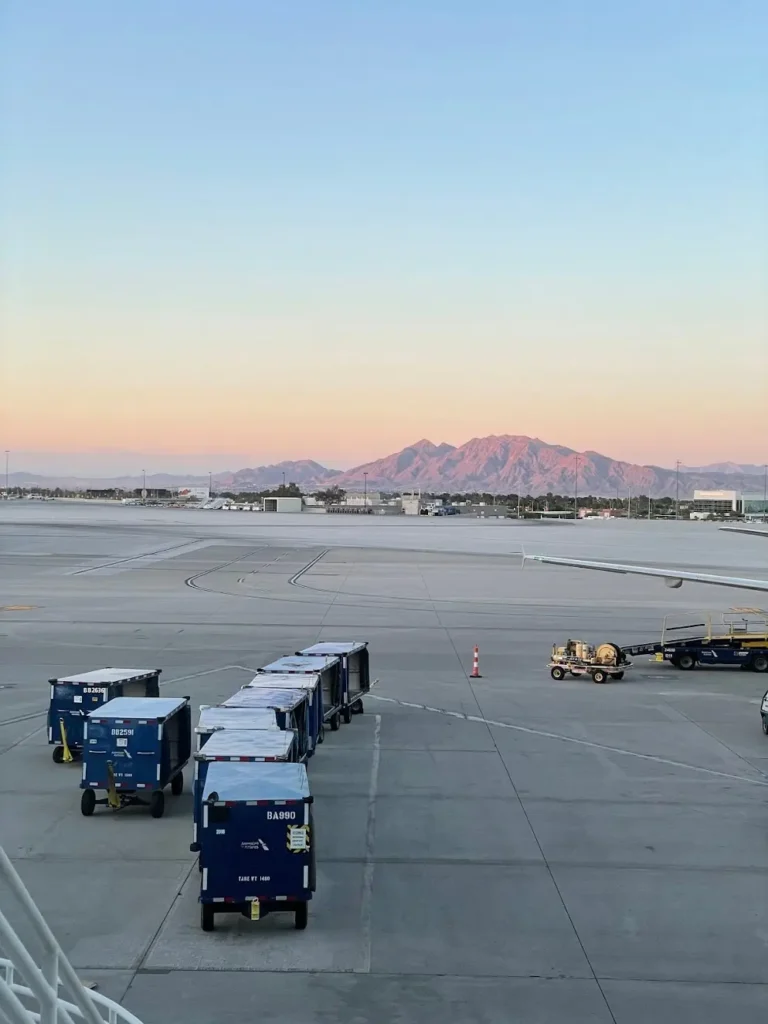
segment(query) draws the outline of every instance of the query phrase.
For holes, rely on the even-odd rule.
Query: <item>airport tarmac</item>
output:
[[[511,521],[274,515],[10,502],[0,504],[0,839],[81,977],[92,981],[148,1024],[239,1024],[256,1016],[266,1024],[445,1024],[721,1023],[764,1024],[768,1002],[768,739],[761,733],[758,703],[768,679],[753,673],[705,669],[687,674],[640,657],[621,683],[554,682],[545,667],[552,644],[570,637],[628,643],[657,637],[664,614],[761,604],[761,594],[688,584],[674,592],[655,580],[520,563],[520,550],[768,577],[768,543],[699,523],[637,522],[517,524]],[[189,695],[194,706],[224,700],[262,664],[320,639],[368,639],[377,685],[362,715],[329,736],[309,766],[318,844],[318,887],[305,933],[277,914],[257,924],[223,916],[209,935],[199,925],[189,785],[158,822],[141,809],[80,816],[77,766],[53,765],[43,726],[50,677],[103,666],[162,667],[163,693]],[[470,679],[473,644],[479,644],[482,679]],[[4,892],[2,908],[24,930]]]

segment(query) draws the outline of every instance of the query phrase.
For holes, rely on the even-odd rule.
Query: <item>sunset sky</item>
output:
[[[768,460],[768,5],[762,0],[552,0],[541,4],[499,0],[227,0],[138,0],[132,3],[7,1],[0,16],[0,96],[3,300],[0,327],[0,448],[13,450],[15,469],[208,471],[306,456],[341,468],[392,452],[422,437],[457,444],[490,433],[526,434],[623,459],[661,464]]]

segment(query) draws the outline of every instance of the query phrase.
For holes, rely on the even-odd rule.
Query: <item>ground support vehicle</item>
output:
[[[321,641],[301,651],[297,655],[307,657],[323,657],[332,656],[341,658],[342,672],[342,698],[341,715],[344,722],[349,723],[353,714],[362,714],[364,710],[363,697],[371,688],[368,642],[348,641]]]
[[[552,679],[561,680],[569,674],[575,677],[583,675],[590,675],[593,682],[602,684],[612,680],[620,680],[632,664],[626,657],[622,649],[613,643],[604,643],[595,647],[583,641],[569,639],[564,646],[554,645],[549,666]]]
[[[713,622],[711,615],[702,621],[679,625],[673,624],[678,616],[665,616],[661,641],[622,647],[627,656],[651,654],[681,670],[690,670],[699,665],[738,667],[758,672],[768,672],[768,619],[757,609],[734,609]]]
[[[307,698],[307,708],[309,741],[308,756],[312,756],[318,744],[324,742],[325,729],[323,697],[319,674],[284,675],[272,674],[259,674],[241,688],[246,691],[272,690],[297,691],[304,692]]]
[[[292,730],[296,732],[298,745],[298,759],[305,762],[314,750],[315,740],[313,717],[310,712],[308,690],[299,688],[289,689],[266,686],[255,688],[243,688],[224,701],[220,706],[230,708],[257,708],[274,710],[278,724],[282,730]]]
[[[50,679],[50,698],[47,726],[48,743],[54,747],[52,757],[55,763],[72,762],[81,756],[83,744],[83,731],[86,714],[117,697],[159,697],[159,683],[160,669],[133,669],[108,667],[70,676]]]
[[[123,698],[114,699],[89,714],[85,723],[83,756],[81,810],[84,816],[92,815],[97,804],[105,805],[114,811],[136,804],[149,806],[151,815],[156,818],[163,816],[165,804],[164,788],[170,784],[173,795],[180,795],[183,789],[183,769],[189,760],[191,751],[191,716],[188,698]],[[105,798],[97,798],[96,791],[106,791]]]
[[[273,708],[236,708],[206,705],[201,705],[198,723],[194,730],[197,738],[196,751],[201,750],[213,734],[222,730],[252,731],[250,730],[282,731],[277,721],[277,714]]]
[[[761,709],[762,727],[764,734],[768,735],[768,690],[763,696],[761,703]]]
[[[238,912],[253,922],[273,912],[293,912],[296,929],[305,929],[308,919],[308,906],[316,887],[312,803],[305,765],[296,763],[234,762],[214,762],[209,765],[202,800],[201,826],[198,833],[202,866],[200,897],[202,930],[213,931],[216,914]]]
[[[249,731],[221,730],[211,737],[201,750],[194,755],[193,820],[193,842],[189,848],[193,853],[199,850],[197,838],[201,810],[202,796],[209,765],[216,762],[292,762],[297,760],[297,735],[290,731],[253,730]]]
[[[343,689],[342,667],[341,658],[328,656],[320,657],[306,657],[299,655],[282,657],[270,664],[259,669],[258,674],[300,677],[314,675],[319,676],[322,699],[322,722],[328,722],[332,731],[338,730],[341,720]]]

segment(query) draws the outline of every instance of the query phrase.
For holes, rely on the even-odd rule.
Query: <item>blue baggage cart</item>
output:
[[[291,762],[297,760],[297,740],[295,732],[276,730],[258,730],[244,731],[227,729],[219,731],[206,742],[205,747],[195,754],[193,802],[193,842],[190,847],[193,853],[199,849],[197,836],[203,790],[210,762]]]
[[[165,804],[163,789],[170,783],[172,794],[178,796],[183,790],[183,769],[189,760],[191,751],[191,715],[188,697],[159,698],[115,698],[87,715],[84,731],[81,810],[84,816],[92,815],[97,804],[107,805],[114,810],[137,804],[149,806],[152,817],[162,817]],[[106,791],[106,797],[97,799],[96,791]]]
[[[302,690],[306,692],[308,705],[308,725],[310,741],[309,755],[313,754],[318,743],[322,743],[324,739],[324,708],[320,677],[317,673],[305,674],[298,675],[261,674],[256,676],[248,683],[243,686],[243,690],[277,689],[282,690]]]
[[[294,913],[295,927],[302,930],[307,924],[309,902],[316,888],[312,804],[305,765],[295,763],[245,763],[217,762],[209,765],[203,796],[201,824],[199,838],[202,863],[200,900],[202,930],[212,932],[216,913],[240,913],[252,921],[274,912]]]
[[[244,688],[225,700],[221,706],[231,708],[251,708],[272,709],[276,712],[277,722],[281,729],[295,731],[298,739],[298,760],[306,760],[315,746],[310,734],[311,718],[309,714],[308,695],[306,690],[296,689],[288,690],[281,688]]]
[[[211,736],[216,732],[229,729],[248,730],[282,731],[277,721],[277,712],[272,708],[243,708],[201,705],[199,719],[195,731],[197,738],[197,751],[201,750]]]
[[[257,670],[259,674],[273,674],[298,676],[316,674],[320,676],[320,686],[322,694],[323,712],[323,720],[329,722],[332,731],[336,731],[340,726],[343,690],[341,658],[328,656],[307,658],[300,655],[280,657],[274,662]]]
[[[362,714],[364,710],[362,697],[369,692],[371,686],[368,641],[321,641],[297,653],[306,657],[324,657],[333,656],[341,658],[342,670],[342,717],[345,723],[350,723],[352,714]]]
[[[83,744],[83,730],[85,718],[88,713],[116,697],[157,697],[159,693],[159,683],[160,669],[133,669],[108,667],[70,676],[50,679],[50,700],[48,714],[48,744],[54,746],[52,756],[55,763],[71,762],[81,755]]]

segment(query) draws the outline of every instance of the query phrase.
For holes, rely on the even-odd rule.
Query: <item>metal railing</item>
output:
[[[0,879],[16,898],[41,948],[41,962],[39,966],[4,914],[0,910],[0,951],[7,955],[0,958],[0,1017],[12,1024],[73,1024],[82,1021],[93,1024],[142,1024],[135,1016],[115,1002],[84,987],[51,931],[4,850],[0,846]]]

